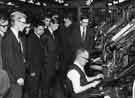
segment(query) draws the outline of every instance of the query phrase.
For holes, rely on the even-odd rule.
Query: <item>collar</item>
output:
[[[37,37],[40,38],[40,34],[39,36],[38,34],[34,32]]]
[[[10,28],[16,38],[18,42],[20,41],[18,33],[19,32],[12,27]]]
[[[49,29],[51,36],[52,34],[53,39],[55,39],[53,31],[51,28],[48,28],[48,31]]]
[[[75,66],[76,64],[84,73],[84,68],[78,63],[80,62],[74,61]]]
[[[83,32],[83,28],[86,32],[87,27],[80,26],[80,28]]]
[[[51,34],[52,35],[53,35],[53,31],[50,27],[48,28]]]

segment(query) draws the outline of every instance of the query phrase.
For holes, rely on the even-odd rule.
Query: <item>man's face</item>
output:
[[[84,67],[86,64],[87,62],[88,64],[89,55],[87,51],[83,52],[82,54],[80,54],[79,58],[80,56],[80,65]]]
[[[87,27],[88,25],[88,19],[82,19],[80,23],[82,25],[80,26]]]
[[[28,25],[26,22],[26,18],[22,18],[15,20],[15,25],[17,25],[19,30],[19,31],[23,31],[25,27],[29,26]]]
[[[51,19],[46,17],[43,21],[45,24],[45,26],[49,26],[50,24]]]
[[[38,35],[42,35],[44,32],[44,26],[39,26],[36,28],[36,32]]]
[[[55,24],[51,24],[53,31],[56,31],[58,29],[59,25],[58,23],[53,23]]]
[[[7,31],[8,25],[8,20],[0,20],[0,31],[4,33]]]
[[[70,19],[66,18],[64,18],[64,23],[65,27],[69,27],[71,24],[72,23]]]

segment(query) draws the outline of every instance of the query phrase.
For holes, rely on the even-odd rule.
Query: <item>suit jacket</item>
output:
[[[41,71],[41,69],[44,64],[44,50],[43,50],[40,38],[33,32],[33,29],[30,33],[30,34],[27,39],[27,50],[26,48],[27,54],[27,62],[29,65],[28,70],[30,73],[35,72],[39,75],[39,74]]]
[[[2,40],[2,36],[0,34],[0,68],[1,70],[3,66],[1,53],[1,46]]]
[[[94,35],[92,31],[89,27],[87,27],[85,40],[83,41],[82,42],[81,35],[80,26],[75,26],[78,28],[74,29],[72,36],[72,42],[73,50],[76,51],[76,49],[80,48],[81,47],[85,48],[91,53],[93,48],[94,42]]]
[[[23,79],[25,76],[25,64],[24,57],[22,53],[20,45],[12,31],[9,29],[7,32],[7,33],[6,37],[2,39],[2,53],[3,67],[7,72],[9,76],[11,83],[16,83],[17,79],[22,77]]]
[[[53,37],[48,29],[45,31],[45,35],[41,37],[42,43],[44,47],[45,59],[45,66],[47,70],[51,69],[49,70],[54,70],[56,68],[56,64],[58,60],[58,51],[57,42],[56,38]]]
[[[67,66],[72,64],[74,59],[73,58],[73,50],[74,44],[73,43],[72,36],[74,32],[75,27],[74,24],[71,24],[68,28],[64,27],[61,29],[61,47],[62,47],[61,51],[62,49],[61,54],[62,55],[61,60],[63,63],[63,65],[62,65],[64,68],[67,67]],[[64,65],[66,66],[63,66]]]

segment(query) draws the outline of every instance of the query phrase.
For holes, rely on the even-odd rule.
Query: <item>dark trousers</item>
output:
[[[22,87],[17,84],[11,84],[11,87],[10,92],[12,97],[15,98],[22,98]]]
[[[28,95],[28,98],[39,98],[40,86],[40,79],[39,75],[37,76],[33,76],[35,77],[28,76],[26,82],[26,86],[28,87],[25,87],[27,95]]]
[[[41,86],[42,90],[42,98],[53,98],[54,96],[54,85],[55,87],[57,77],[56,76],[56,71],[52,69],[48,70],[50,69],[46,70],[45,74],[43,71],[42,76],[42,82]]]

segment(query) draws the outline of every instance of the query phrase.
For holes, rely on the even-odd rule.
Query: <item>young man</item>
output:
[[[31,29],[30,34],[27,39],[27,50],[26,48],[27,54],[27,60],[26,60],[29,65],[28,66],[28,74],[26,82],[27,83],[28,93],[29,98],[38,98],[39,94],[40,83],[41,79],[40,81],[41,72],[44,64],[44,50],[43,50],[40,38],[41,36],[44,32],[44,23],[43,23],[39,21],[40,22],[37,22],[34,26],[34,30],[32,30]]]
[[[57,67],[58,57],[58,48],[57,44],[58,44],[55,35],[54,37],[54,32],[58,29],[59,25],[58,20],[56,19],[52,19],[49,26],[47,32],[46,30],[44,36],[41,37],[41,40],[44,48],[45,60],[45,65],[43,70],[46,70],[42,72],[44,73],[42,75],[43,83],[42,85],[43,89],[43,97],[46,97],[47,98],[51,96],[55,96],[51,93],[53,92],[53,87],[55,83],[54,82],[56,74]]]
[[[91,77],[87,77],[85,71],[84,72],[84,67],[88,61],[89,57],[89,55],[88,51],[82,48],[80,49],[78,49],[76,53],[76,57],[73,64],[70,66],[68,71],[67,72],[67,77],[69,80],[71,84],[71,89],[69,90],[70,92],[69,96],[71,97],[78,98],[87,98],[91,97],[89,95],[90,92],[87,92],[88,90],[89,89],[97,86],[101,81],[97,79],[103,78],[103,75],[101,74],[99,74],[95,76]]]

